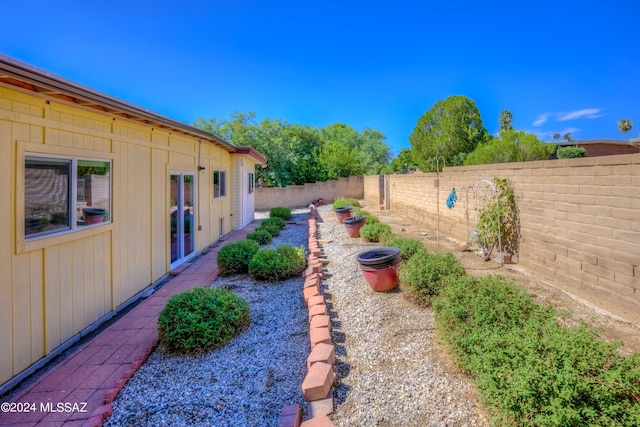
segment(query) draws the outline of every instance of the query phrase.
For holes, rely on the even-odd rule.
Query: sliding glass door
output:
[[[193,254],[195,246],[194,209],[194,174],[190,173],[172,173],[170,177],[170,192],[169,219],[171,250],[171,268],[178,265]]]

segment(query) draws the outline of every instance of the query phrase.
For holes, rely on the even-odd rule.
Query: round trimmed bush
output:
[[[261,226],[268,225],[274,225],[278,226],[281,230],[285,228],[286,226],[286,221],[283,219],[279,217],[271,217],[273,218],[268,218],[262,221]]]
[[[247,273],[250,260],[259,250],[260,248],[258,241],[247,239],[233,243],[229,243],[221,248],[217,256],[217,264],[220,275],[224,276]]]
[[[280,281],[301,274],[305,267],[305,263],[304,252],[302,248],[286,245],[282,245],[274,249],[268,248],[259,251],[251,260],[249,264],[249,273],[252,278],[259,281]]]
[[[272,236],[270,232],[266,230],[258,227],[255,231],[247,234],[247,239],[254,240],[260,245],[264,245],[269,244],[272,240]]]
[[[403,263],[400,269],[400,280],[402,288],[407,291],[406,295],[411,299],[421,305],[430,306],[432,298],[437,295],[444,286],[443,279],[448,276],[459,277],[466,274],[465,269],[457,258],[450,252],[434,252],[420,251]]]
[[[382,236],[389,234],[391,234],[391,229],[389,225],[377,222],[372,224],[366,223],[360,230],[360,236],[366,240],[373,242],[377,242],[381,240]]]
[[[180,354],[196,354],[223,346],[247,327],[250,322],[250,312],[248,302],[224,288],[199,287],[171,297],[160,313],[158,319],[158,331],[163,346],[169,353]]]
[[[264,225],[263,225],[259,228],[268,232],[273,236],[271,237],[275,237],[279,235],[281,230],[279,226],[275,224],[266,224]]]
[[[339,197],[334,200],[334,201],[332,205],[334,210],[337,208],[349,206],[356,207],[360,207],[359,200],[355,198],[351,198]]]
[[[290,219],[291,217],[291,210],[287,208],[283,207],[275,207],[270,210],[270,218],[278,217],[286,221]]]

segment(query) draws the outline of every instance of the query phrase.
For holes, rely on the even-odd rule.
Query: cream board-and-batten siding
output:
[[[124,102],[0,54],[0,199],[4,207],[0,212],[0,387],[4,391],[30,372],[168,273],[172,267],[171,226],[173,199],[171,177],[184,176],[184,188],[194,192],[186,197],[191,205],[183,221],[189,222],[189,242],[193,241],[193,255],[220,238],[223,233],[246,225],[254,215],[245,208],[253,205],[253,194],[239,188],[255,166],[267,162],[261,154],[248,147],[236,147],[214,135]],[[106,165],[107,177],[94,177],[94,200],[102,191],[101,199],[108,213],[101,223],[90,225],[77,206],[69,206],[82,221],[69,225],[72,229],[43,235],[26,233],[26,213],[33,199],[25,200],[33,174],[26,162],[37,162],[40,158]],[[213,171],[225,171],[225,197],[214,197]],[[188,256],[173,261],[173,267]],[[241,164],[246,177],[237,170]]]

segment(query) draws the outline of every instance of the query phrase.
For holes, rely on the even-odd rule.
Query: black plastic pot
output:
[[[346,225],[355,225],[365,221],[367,217],[363,216],[357,216],[355,217],[350,217],[343,220],[343,223]]]
[[[346,213],[351,211],[352,209],[352,207],[350,206],[343,206],[345,207],[341,207],[335,208],[335,212],[338,213]]]

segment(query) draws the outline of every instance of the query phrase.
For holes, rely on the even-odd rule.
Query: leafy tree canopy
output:
[[[546,143],[539,139],[536,135],[528,133],[524,131],[505,131],[497,138],[493,138],[486,142],[480,145],[465,158],[464,165],[471,165],[514,162],[521,162],[539,160],[547,160],[556,148],[556,144]]]
[[[468,98],[463,96],[453,96],[443,100],[439,101],[420,118],[410,138],[415,161],[422,171],[434,171],[436,166],[431,160],[440,156],[444,158],[446,165],[459,165],[460,153],[471,153],[477,145],[487,139],[488,133],[484,126],[476,104]]]
[[[217,135],[237,146],[252,146],[267,157],[267,167],[256,169],[256,176],[268,186],[278,186],[295,185],[367,173],[378,173],[388,164],[390,157],[384,134],[368,127],[361,133],[345,124],[337,123],[320,129],[304,125],[291,124],[279,119],[265,119],[258,122],[254,112],[245,113],[233,112],[228,120],[198,119],[194,126]]]

